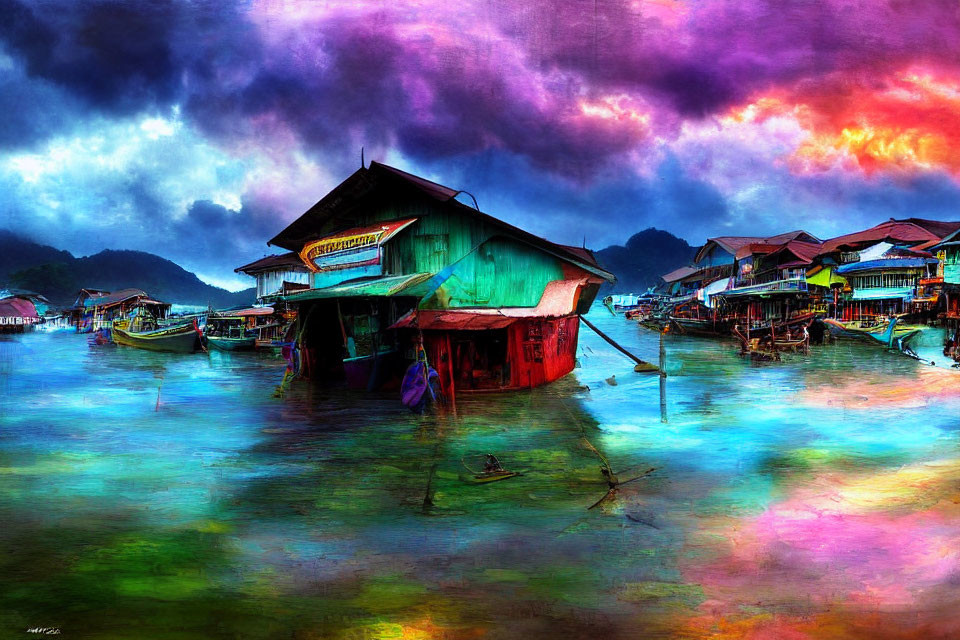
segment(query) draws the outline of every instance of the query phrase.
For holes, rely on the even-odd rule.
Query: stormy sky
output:
[[[359,166],[360,146],[373,158],[475,194],[483,210],[557,241],[602,248],[648,226],[662,227],[697,245],[710,235],[772,233],[801,227],[825,238],[894,217],[960,218],[960,5],[954,0],[510,0],[434,0],[371,2],[269,0],[242,2],[125,2],[0,0],[0,225],[80,255],[108,248],[141,249],[169,257],[212,283],[237,289],[250,283],[231,269],[269,252],[266,241]]]

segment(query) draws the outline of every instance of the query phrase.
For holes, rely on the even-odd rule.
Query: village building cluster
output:
[[[691,264],[664,275],[659,307],[662,318],[681,333],[742,336],[773,331],[790,332],[792,328],[823,319],[834,333],[856,332],[887,336],[885,341],[919,331],[919,326],[942,322],[956,333],[960,294],[960,223],[913,218],[887,221],[865,230],[822,241],[806,231],[798,230],[771,237],[730,236],[710,238],[696,254]]]
[[[171,306],[136,288],[112,292],[85,288],[57,320],[96,335],[98,341],[169,351],[268,349],[283,353],[292,376],[368,389],[398,386],[412,363],[423,363],[445,394],[530,388],[558,379],[575,368],[580,324],[603,286],[616,281],[587,248],[552,243],[480,211],[475,200],[467,204],[459,191],[374,161],[356,171],[267,243],[285,251],[236,268],[256,281],[256,306],[186,315],[171,314]],[[811,331],[865,337],[908,351],[908,340],[929,324],[944,324],[955,345],[960,339],[960,223],[911,218],[884,222],[865,230],[825,240],[801,229],[768,237],[726,236],[707,239],[688,265],[664,275],[660,287],[641,296],[608,296],[608,306],[661,331],[738,338],[744,354],[765,357],[809,345]],[[21,330],[45,322],[46,300],[31,292],[7,291],[0,300],[0,330]],[[583,323],[608,340],[593,324]]]

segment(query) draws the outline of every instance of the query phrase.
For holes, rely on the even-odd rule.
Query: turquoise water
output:
[[[158,354],[121,347],[88,347],[85,337],[66,332],[29,334],[0,339],[0,637],[29,637],[28,628],[57,627],[64,638],[537,638],[554,636],[628,638],[946,638],[960,636],[960,470],[956,430],[960,427],[960,372],[930,366],[857,342],[838,342],[777,363],[752,364],[737,357],[733,344],[667,334],[666,420],[660,410],[660,377],[632,373],[632,364],[583,327],[577,372],[557,383],[519,394],[457,396],[457,414],[412,416],[393,394],[347,393],[296,383],[284,400],[271,397],[283,374],[283,361],[250,353]],[[598,308],[590,318],[641,357],[656,362],[659,336]],[[487,451],[524,475],[483,486],[468,482]],[[600,470],[602,454],[622,480],[655,468],[588,511],[608,490]]]

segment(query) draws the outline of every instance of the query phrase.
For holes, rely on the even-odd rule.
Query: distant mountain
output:
[[[694,256],[696,249],[683,240],[667,232],[653,228],[649,228],[631,236],[624,246],[614,245],[594,253],[601,265],[615,274],[619,280],[613,287],[613,292],[628,293],[640,293],[661,283],[660,276],[690,263]]]
[[[44,295],[56,306],[70,306],[80,288],[94,288],[113,291],[125,288],[140,288],[157,299],[174,303],[201,305],[222,308],[254,302],[255,293],[253,288],[234,293],[202,282],[197,276],[166,259],[146,252],[106,250],[90,256],[78,258],[67,252],[33,242],[8,231],[0,230],[0,284],[35,291]]]

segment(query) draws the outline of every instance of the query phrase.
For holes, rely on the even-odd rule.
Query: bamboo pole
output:
[[[591,323],[582,315],[578,315],[581,321],[603,339],[616,349],[625,355],[636,363],[634,371],[639,373],[658,372],[665,375],[660,368],[645,361],[639,358],[625,349]]]

